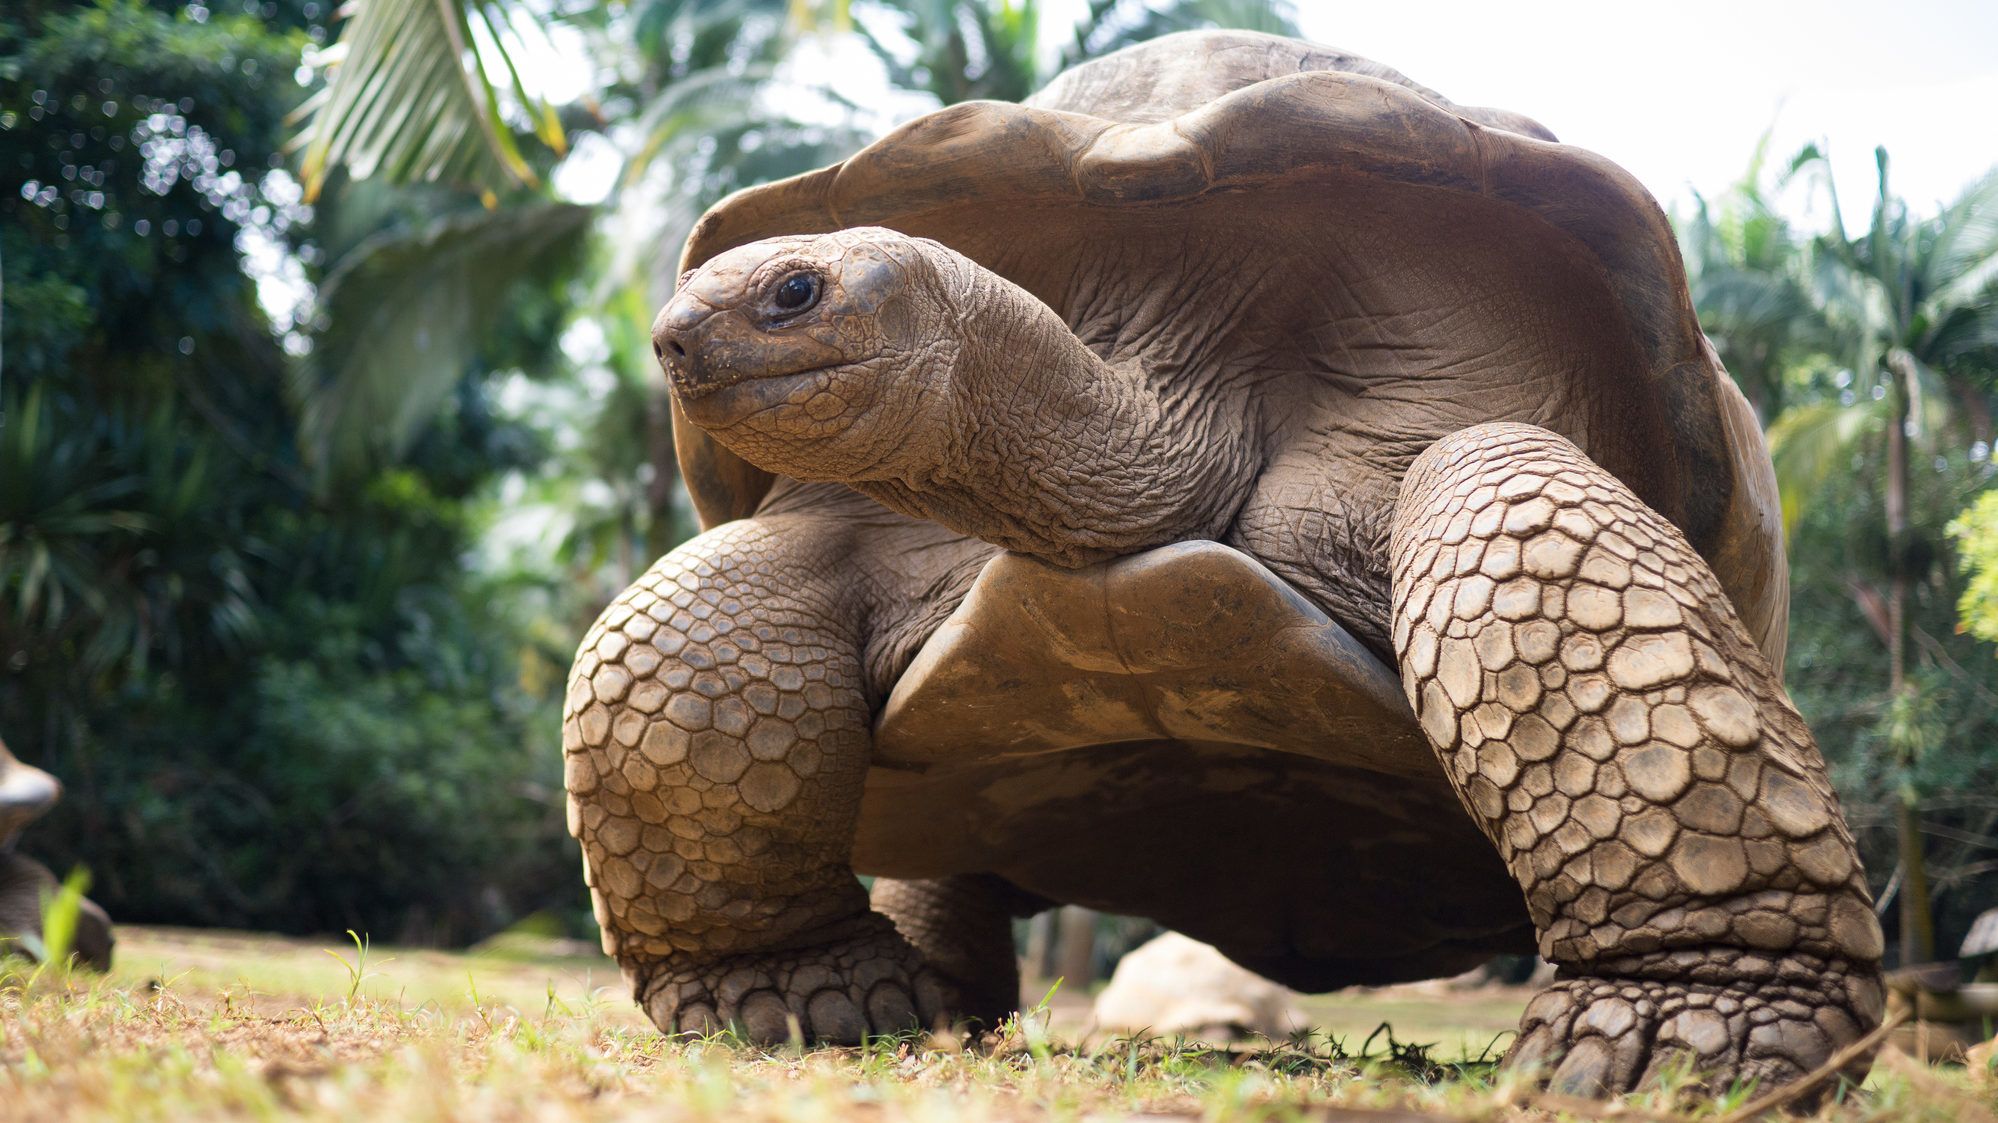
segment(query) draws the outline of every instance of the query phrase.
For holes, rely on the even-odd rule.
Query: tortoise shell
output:
[[[1197,369],[1268,367],[1271,335],[1282,335],[1283,364],[1349,382],[1409,374],[1388,369],[1432,341],[1382,338],[1391,332],[1421,335],[1421,325],[1327,324],[1315,298],[1327,290],[1391,287],[1394,273],[1444,294],[1439,268],[1478,274],[1465,315],[1493,320],[1487,333],[1457,328],[1416,373],[1433,379],[1490,353],[1494,339],[1550,332],[1556,325],[1507,319],[1507,313],[1564,311],[1563,374],[1591,391],[1587,403],[1550,396],[1534,421],[1569,436],[1682,529],[1714,569],[1746,625],[1780,671],[1789,600],[1774,474],[1754,416],[1698,327],[1672,228],[1652,197],[1625,170],[1512,112],[1459,107],[1387,67],[1341,52],[1257,32],[1213,31],[1169,35],[1070,69],[1025,103],[966,102],[919,117],[835,166],[735,193],[704,215],[683,250],[683,272],[728,249],[764,238],[873,225],[936,239],[1049,302],[1105,358],[1209,339],[1198,356],[1151,356]],[[704,529],[754,512],[773,480],[675,413],[678,460]],[[1545,292],[1531,308],[1474,299],[1495,286]],[[1272,278],[1295,299],[1263,299],[1251,318],[1238,305]],[[1463,424],[1494,419],[1466,401]],[[1592,431],[1617,431],[1617,443],[1589,439]]]

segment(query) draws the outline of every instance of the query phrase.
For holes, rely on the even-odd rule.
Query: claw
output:
[[[1514,1068],[1546,1070],[1552,1068],[1558,1058],[1560,1041],[1553,1029],[1546,1025],[1542,1025],[1524,1034],[1516,1041],[1505,1059],[1507,1065]]]
[[[817,1039],[840,1044],[858,1044],[867,1033],[867,1023],[858,1006],[844,994],[833,991],[822,991],[812,997],[808,1004],[809,1033]]]
[[[752,1043],[777,1046],[799,1038],[826,1044],[857,1045],[869,1037],[943,1025],[952,998],[917,952],[878,915],[829,943],[779,952],[739,955],[716,961],[674,964],[670,959],[625,964],[638,977],[652,979],[642,992],[645,1012],[666,1034],[710,1033],[731,1027]]]
[[[890,1033],[921,1027],[914,1001],[904,988],[892,982],[879,985],[869,994],[866,1002],[870,1023],[877,1033]]]
[[[1605,1038],[1589,1036],[1576,1043],[1557,1066],[1549,1080],[1550,1090],[1560,1094],[1589,1098],[1599,1098],[1622,1090],[1617,1074],[1616,1051]]]
[[[748,996],[742,1004],[738,1017],[746,1037],[759,1044],[777,1044],[789,1040],[792,1016],[783,999],[772,991],[758,991]]]

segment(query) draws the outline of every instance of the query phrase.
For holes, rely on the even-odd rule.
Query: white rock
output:
[[[1224,1041],[1258,1034],[1280,1040],[1307,1024],[1294,1003],[1294,993],[1235,964],[1211,946],[1170,931],[1150,941],[1124,957],[1094,1004],[1093,1022],[1097,1031],[1189,1037]]]

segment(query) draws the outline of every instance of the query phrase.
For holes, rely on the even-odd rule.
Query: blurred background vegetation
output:
[[[669,416],[644,331],[677,272],[676,249],[699,212],[731,189],[834,161],[903,116],[966,98],[1020,98],[1068,63],[1172,30],[1215,25],[1294,33],[1293,10],[1267,0],[1089,0],[1073,33],[1049,34],[1035,0],[359,0],[335,11],[335,0],[13,0],[0,20],[0,727],[15,752],[64,778],[70,797],[33,843],[58,865],[88,864],[100,899],[120,919],[326,932],[350,927],[403,941],[466,942],[538,913],[582,932],[589,922],[562,817],[555,732],[569,648],[604,601],[694,526],[674,472]],[[1837,200],[1822,151],[1748,153],[1740,183],[1675,215],[1703,325],[1771,432],[1794,567],[1789,686],[1829,756],[1903,958],[1949,954],[1973,915],[1998,902],[1998,493],[1990,484],[1998,374],[1998,176],[1986,176],[1939,210],[1916,212],[1895,194],[1884,151],[1874,199]],[[548,57],[548,28],[589,61],[575,96],[550,105],[522,73]],[[859,95],[841,83],[855,57],[873,60],[886,82]]]

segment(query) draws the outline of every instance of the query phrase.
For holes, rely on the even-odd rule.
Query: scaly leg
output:
[[[761,1042],[785,1041],[795,1027],[808,1039],[852,1043],[866,1036],[937,1024],[951,1002],[945,986],[886,918],[872,911],[849,863],[870,747],[871,718],[861,680],[863,602],[850,553],[836,528],[795,514],[729,523],[670,553],[608,608],[581,645],[567,698],[564,739],[571,831],[582,841],[586,875],[607,951],[617,958],[648,1016],[666,1033],[734,1028]]]
[[[1550,1065],[1555,1087],[1594,1095],[1641,1086],[1676,1058],[1687,1058],[1711,1081],[1787,1082],[1808,1072],[1879,1022],[1881,937],[1854,848],[1812,737],[1703,561],[1675,528],[1563,438],[1533,426],[1488,423],[1448,436],[1423,453],[1405,478],[1392,528],[1393,637],[1407,694],[1451,781],[1522,887],[1545,956],[1560,966],[1559,979],[1528,1006],[1508,1063]]]
[[[876,881],[870,898],[875,909],[890,918],[901,933],[961,997],[960,1013],[990,1030],[1018,1010],[1020,981],[1011,924],[1015,915],[1030,915],[1048,904],[991,875],[966,875],[930,880],[901,881],[883,878]]]

